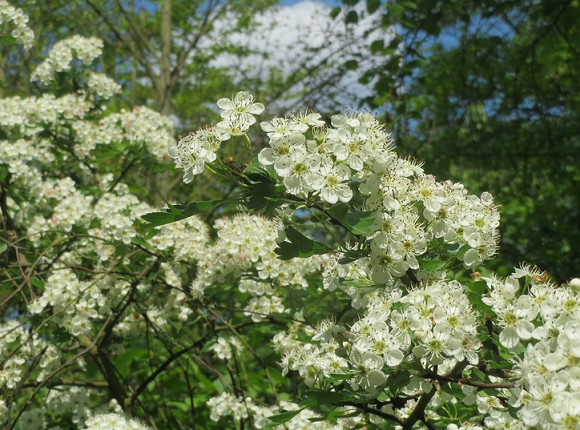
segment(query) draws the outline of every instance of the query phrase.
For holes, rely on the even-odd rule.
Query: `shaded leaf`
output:
[[[267,418],[272,422],[261,428],[269,429],[274,428],[289,421],[300,413],[302,409],[295,411],[287,411]]]
[[[281,260],[289,260],[293,258],[306,258],[313,255],[324,254],[334,251],[332,249],[323,244],[308,238],[294,228],[290,226],[285,229],[287,241],[279,243],[279,247],[274,250]]]
[[[352,10],[350,11],[349,11],[345,19],[345,23],[348,24],[355,24],[359,22],[358,14],[356,11]]]
[[[16,39],[12,36],[11,35],[8,35],[0,37],[0,44],[3,45],[13,45],[18,43]]]
[[[326,212],[333,217],[337,221],[355,235],[370,235],[372,232],[369,227],[376,221],[376,212],[364,212],[352,210],[345,204],[337,204]]]
[[[351,70],[357,70],[358,66],[358,61],[354,60],[349,60],[345,62],[345,65],[346,69]]]
[[[336,7],[331,10],[330,15],[331,18],[334,19],[340,14],[342,9],[340,7]]]
[[[249,188],[244,190],[240,194],[240,202],[249,209],[257,211],[262,211],[267,214],[273,213],[277,207],[290,201],[285,198],[285,187],[278,183],[277,176],[273,170],[265,167],[260,163],[257,158],[253,158],[251,162],[243,172],[249,183]]]
[[[305,393],[307,398],[299,405],[303,406],[305,403],[309,405],[324,405],[335,404],[346,401],[351,399],[352,395],[350,396],[344,393],[340,392],[322,391],[314,390],[310,390]]]
[[[206,210],[222,204],[225,200],[214,200],[210,201],[194,202],[186,206],[180,205],[170,206],[168,211],[148,213],[141,217],[149,223],[145,225],[146,228],[150,228],[167,224],[181,220],[197,214]]]
[[[372,14],[373,13],[380,7],[381,0],[367,0],[366,5],[366,6],[368,13]]]

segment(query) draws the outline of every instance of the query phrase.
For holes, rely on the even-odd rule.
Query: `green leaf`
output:
[[[356,60],[349,60],[345,62],[345,65],[346,69],[351,70],[357,70],[358,68],[358,61]]]
[[[279,243],[279,247],[274,250],[281,260],[289,260],[293,258],[306,258],[315,255],[330,253],[334,250],[325,245],[308,238],[294,228],[290,226],[285,229],[286,237],[290,242],[286,241]]]
[[[372,54],[376,54],[382,51],[384,47],[384,40],[380,39],[373,41],[370,46],[370,49]]]
[[[36,287],[42,290],[46,289],[45,288],[44,282],[42,280],[35,276],[32,276],[30,279],[31,284]]]
[[[387,380],[386,386],[390,391],[394,393],[396,392],[405,386],[408,385],[410,377],[410,371],[404,370],[397,374],[389,376]]]
[[[8,247],[8,246],[5,242],[1,241],[0,242],[0,254],[4,252]]]
[[[0,37],[0,44],[3,45],[14,45],[18,43],[16,39],[12,36],[11,35],[8,35]]]
[[[149,213],[141,217],[149,222],[144,227],[149,228],[156,227],[178,221],[189,217],[222,204],[225,200],[213,200],[211,201],[193,202],[186,206],[180,205],[170,206],[168,211]]]
[[[306,300],[311,296],[305,289],[301,287],[297,287],[289,286],[288,289],[288,294],[287,298],[290,309],[295,312],[298,312],[304,309]]]
[[[487,284],[485,281],[481,280],[482,281],[478,281],[465,284],[465,288],[471,292],[480,296],[484,294],[487,290]]]
[[[370,235],[372,232],[369,227],[376,221],[376,212],[364,212],[351,210],[347,204],[337,204],[326,212],[352,233],[356,235]]]
[[[288,199],[285,199],[285,187],[278,183],[278,179],[276,173],[271,169],[265,167],[259,162],[257,158],[253,158],[249,166],[243,171],[249,183],[249,188],[244,190],[239,194],[241,203],[249,209],[257,211],[262,211],[267,214],[273,213],[275,209],[285,203],[288,203]],[[292,200],[291,203],[296,203]]]
[[[277,415],[271,416],[267,418],[272,422],[261,428],[269,429],[274,428],[289,421],[300,413],[302,409],[295,411],[286,411]]]
[[[435,260],[425,260],[419,259],[420,268],[429,272],[435,272],[443,269],[448,264],[446,261],[434,259]]]
[[[334,19],[340,14],[342,9],[340,7],[336,7],[331,10],[330,15],[331,18]]]
[[[186,412],[190,410],[190,406],[186,403],[185,402],[171,401],[166,401],[167,405],[176,407],[182,411]]]
[[[345,23],[348,24],[355,24],[359,22],[358,14],[356,11],[352,10],[348,12],[347,16],[346,14]]]
[[[375,12],[380,6],[381,0],[367,0],[366,5],[368,13],[371,14]]]
[[[314,400],[314,405],[328,405],[335,404],[349,400],[352,396],[346,394],[341,392],[322,391],[314,390],[310,390],[305,393],[307,398],[304,402],[312,406],[312,400]],[[303,401],[299,404],[303,407]]]

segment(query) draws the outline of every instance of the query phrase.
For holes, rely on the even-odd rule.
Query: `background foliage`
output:
[[[499,264],[510,266],[524,259],[548,270],[560,281],[567,280],[580,265],[580,175],[580,3],[566,0],[471,1],[425,0],[367,1],[362,11],[363,3],[356,0],[344,0],[344,6],[354,14],[372,13],[380,15],[382,26],[369,30],[369,41],[372,51],[384,60],[378,67],[364,70],[363,80],[374,81],[375,93],[363,101],[373,107],[384,109],[389,126],[393,129],[399,149],[422,160],[437,177],[461,181],[471,190],[492,192],[503,209],[502,240]],[[394,27],[397,32],[389,43],[383,43],[382,33]]]

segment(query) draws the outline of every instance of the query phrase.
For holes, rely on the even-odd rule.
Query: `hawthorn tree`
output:
[[[0,422],[7,429],[106,429],[187,428],[372,429],[577,428],[580,422],[579,387],[580,279],[556,285],[545,272],[524,263],[504,279],[483,266],[497,253],[499,213],[490,194],[472,195],[459,183],[435,180],[416,160],[397,156],[390,134],[371,113],[336,114],[326,123],[319,114],[305,110],[259,123],[268,145],[258,150],[249,134],[266,107],[247,91],[217,100],[221,121],[175,140],[172,120],[144,106],[111,114],[106,107],[122,90],[116,82],[91,67],[104,48],[101,39],[75,36],[56,43],[31,77],[47,88],[64,82],[63,91],[29,98],[13,97],[0,99],[0,255],[1,261]],[[197,186],[208,173],[231,185],[219,199],[172,205],[156,208],[139,199],[127,181],[129,168],[144,172],[172,160],[188,186]],[[27,43],[31,37],[21,12],[4,1],[0,3],[1,21],[15,31],[2,42]]]

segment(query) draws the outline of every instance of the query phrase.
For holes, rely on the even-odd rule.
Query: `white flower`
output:
[[[361,389],[368,392],[371,392],[386,382],[387,378],[385,374],[381,370],[383,366],[383,362],[382,358],[375,354],[362,352],[356,348],[353,348],[350,357],[353,367],[352,371],[353,377],[350,381],[350,384],[354,391]]]
[[[212,150],[212,146],[219,145],[218,141],[210,132],[200,131],[199,132],[190,134],[180,140],[177,146],[170,147],[168,151],[169,156],[174,158],[176,168],[180,168],[184,170],[184,183],[190,183],[194,176],[203,172],[205,168],[205,163],[213,162],[216,158],[216,153]]]
[[[319,154],[309,154],[302,146],[294,146],[290,148],[289,155],[280,157],[275,163],[274,167],[277,173],[284,178],[283,182],[289,193],[296,195],[319,189],[324,179],[317,173],[320,168],[321,158]]]
[[[496,310],[499,319],[498,324],[504,328],[499,337],[500,343],[507,348],[514,348],[518,346],[521,340],[526,340],[531,338],[534,330],[534,325],[532,322],[536,317],[539,311],[539,307],[535,304],[530,296],[524,295],[518,298],[515,305]]]
[[[291,147],[304,145],[306,140],[303,134],[292,134],[292,135],[270,140],[270,148],[265,148],[258,154],[258,159],[262,165],[270,165],[275,163],[281,157],[289,155]]]
[[[324,179],[324,183],[320,192],[322,199],[332,204],[337,203],[337,201],[347,202],[351,200],[353,193],[347,183],[350,179],[351,175],[350,169],[345,165],[338,165],[334,166],[330,165],[326,165],[321,168],[320,173]]]
[[[221,98],[223,99],[218,100],[217,105],[224,111],[220,114],[222,118],[228,121],[251,125],[255,123],[256,121],[253,115],[258,115],[262,113],[265,107],[260,103],[254,103],[254,96],[248,92],[242,91],[237,93],[233,99]]]

